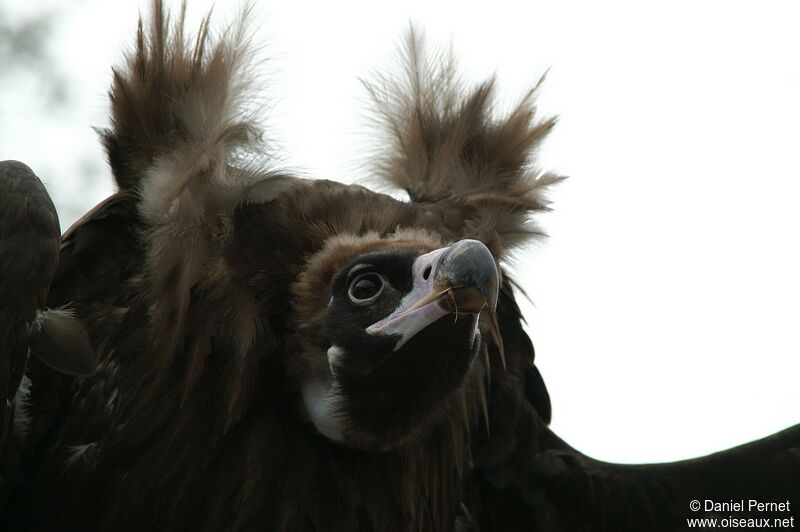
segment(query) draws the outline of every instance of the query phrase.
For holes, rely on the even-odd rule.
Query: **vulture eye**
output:
[[[364,304],[373,300],[382,293],[385,283],[384,277],[376,273],[364,273],[355,277],[351,282],[348,290],[348,294],[351,300],[357,304]]]

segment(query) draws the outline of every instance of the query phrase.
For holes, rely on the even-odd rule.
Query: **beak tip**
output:
[[[490,291],[486,298],[486,303],[485,308],[489,310],[489,311],[493,316],[496,312],[498,299],[498,289],[496,285],[495,285],[494,289]]]
[[[499,276],[495,259],[487,247],[480,241],[467,239],[459,241],[452,245],[446,255],[442,257],[441,265],[438,273],[446,283],[453,287],[461,297],[456,297],[458,305],[476,312],[488,307],[493,314],[496,310],[499,290]]]

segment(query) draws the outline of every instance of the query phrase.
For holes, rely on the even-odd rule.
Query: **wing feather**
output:
[[[493,405],[494,422],[503,426],[494,432],[478,463],[483,483],[487,518],[503,520],[509,506],[515,508],[516,516],[504,524],[512,530],[525,530],[534,525],[543,530],[564,531],[674,531],[687,529],[689,518],[725,518],[733,513],[706,507],[706,500],[721,502],[741,501],[786,502],[793,508],[800,503],[800,424],[765,438],[703,457],[669,463],[643,464],[617,464],[595,460],[574,449],[552,432],[521,394],[509,393],[497,401],[503,406]],[[749,513],[745,510],[739,518],[786,518],[792,515],[784,511]],[[689,507],[693,500],[699,501],[699,511]]]

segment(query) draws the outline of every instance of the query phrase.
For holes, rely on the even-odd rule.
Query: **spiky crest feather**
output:
[[[389,150],[382,146],[375,159],[375,173],[380,179],[407,191],[412,201],[436,203],[455,206],[467,212],[465,232],[483,241],[500,252],[526,241],[530,236],[539,233],[529,218],[533,212],[547,210],[546,189],[564,178],[556,174],[538,171],[534,158],[539,145],[555,124],[555,119],[536,120],[535,95],[541,81],[527,93],[513,110],[504,116],[496,116],[493,77],[471,88],[462,78],[455,57],[450,53],[427,53],[423,36],[411,26],[407,35],[401,59],[402,72],[394,75],[377,75],[364,83],[376,107],[376,118],[389,140]]]

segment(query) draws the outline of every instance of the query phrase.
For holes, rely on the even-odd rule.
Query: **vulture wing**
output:
[[[13,418],[15,404],[19,409],[19,402],[15,400],[22,378],[29,351],[29,338],[38,310],[44,308],[49,287],[56,269],[60,232],[56,211],[45,188],[30,168],[16,161],[2,161],[0,168],[0,401],[0,494],[7,490],[18,461],[15,451]]]
[[[2,161],[0,165],[0,295],[0,399],[4,400],[0,412],[0,507],[19,474],[20,453],[34,427],[28,406],[30,382],[23,377],[27,365],[38,362],[28,360],[29,353],[35,354],[39,361],[63,374],[80,375],[91,374],[95,368],[94,352],[85,329],[70,310],[49,310],[45,308],[52,281],[55,275],[59,258],[60,228],[55,208],[44,186],[30,168],[16,161]]]
[[[0,358],[0,398],[4,403],[0,413],[0,451],[11,432],[12,401],[20,384],[29,349],[29,333],[35,321],[36,310],[44,308],[48,290],[56,269],[60,234],[58,219],[54,206],[46,190],[36,175],[24,164],[14,161],[3,161],[0,165],[0,269],[0,292],[2,296],[0,303],[0,344],[2,351]]]
[[[700,458],[670,463],[642,464],[614,464],[591,459],[571,447],[550,431],[531,406],[520,398],[515,408],[502,407],[505,417],[494,417],[507,423],[485,449],[478,467],[487,520],[503,530],[527,530],[533,524],[542,530],[567,531],[673,531],[716,526],[726,526],[760,528],[768,521],[772,527],[789,527],[800,498],[800,424],[763,439]]]

